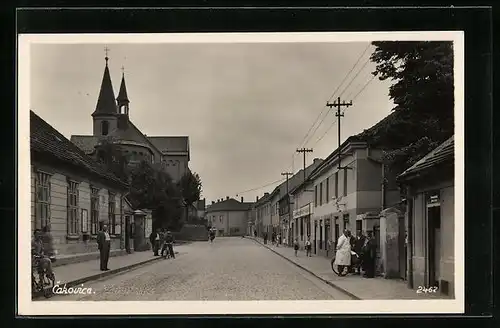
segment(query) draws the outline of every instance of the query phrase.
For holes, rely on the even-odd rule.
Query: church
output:
[[[72,135],[70,140],[89,156],[96,157],[96,148],[103,139],[110,140],[114,143],[119,144],[130,165],[136,164],[144,160],[156,167],[160,167],[171,176],[174,181],[178,181],[189,169],[188,164],[190,159],[189,140],[188,136],[149,136],[143,133],[129,118],[130,102],[127,92],[124,72],[122,76],[120,88],[116,99],[113,88],[108,65],[109,58],[106,54],[104,72],[95,110],[92,114],[93,126],[93,135]]]

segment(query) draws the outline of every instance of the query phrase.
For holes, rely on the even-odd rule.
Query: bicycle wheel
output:
[[[335,274],[339,275],[339,272],[338,267],[335,263],[335,256],[334,256],[331,261],[331,266],[332,270]]]
[[[49,298],[53,296],[53,288],[55,284],[55,276],[53,272],[50,274],[46,273],[44,274],[43,289],[43,294],[45,298]]]

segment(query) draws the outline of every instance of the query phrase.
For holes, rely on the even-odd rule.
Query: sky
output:
[[[229,197],[251,201],[274,189],[282,178],[281,172],[297,172],[303,165],[303,156],[295,151],[302,146],[314,149],[307,156],[307,165],[311,164],[314,158],[325,158],[338,147],[337,128],[333,111],[325,107],[327,100],[333,101],[339,96],[347,102],[353,99],[353,105],[347,109],[341,123],[341,141],[370,127],[388,115],[394,106],[388,95],[390,82],[370,78],[375,66],[368,58],[374,49],[369,43],[294,43],[152,44],[109,44],[109,65],[114,91],[117,96],[123,66],[130,103],[130,120],[146,135],[189,136],[191,157],[189,168],[200,175],[203,187],[202,197],[209,203],[213,200]],[[105,64],[104,44],[32,44],[30,58],[30,108],[69,139],[71,135],[92,135],[92,113],[95,109]],[[312,130],[305,143],[302,142],[312,125]],[[325,115],[313,126],[322,111]]]

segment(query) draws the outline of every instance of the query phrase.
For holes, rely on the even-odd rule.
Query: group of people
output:
[[[173,235],[169,230],[163,229],[158,228],[150,234],[150,241],[153,250],[154,256],[164,256],[165,252],[172,258],[175,258],[173,247],[174,239]]]
[[[373,278],[375,274],[376,248],[376,244],[371,231],[365,237],[361,232],[355,238],[347,228],[342,235],[338,239],[336,250],[335,264],[343,267],[344,270],[350,270],[354,273],[361,274],[361,271],[364,271],[364,277],[369,278]],[[360,257],[357,265],[352,265],[351,256],[352,258],[352,250]]]

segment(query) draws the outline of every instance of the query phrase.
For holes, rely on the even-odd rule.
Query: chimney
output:
[[[245,202],[244,201],[244,197],[241,197],[241,203]]]
[[[229,200],[229,196],[226,196],[226,200]]]
[[[270,193],[266,192],[265,191],[264,196],[268,196],[269,194]]]
[[[215,201],[212,201],[212,205],[215,204]]]
[[[256,196],[256,202],[258,202],[259,198],[259,196]]]

